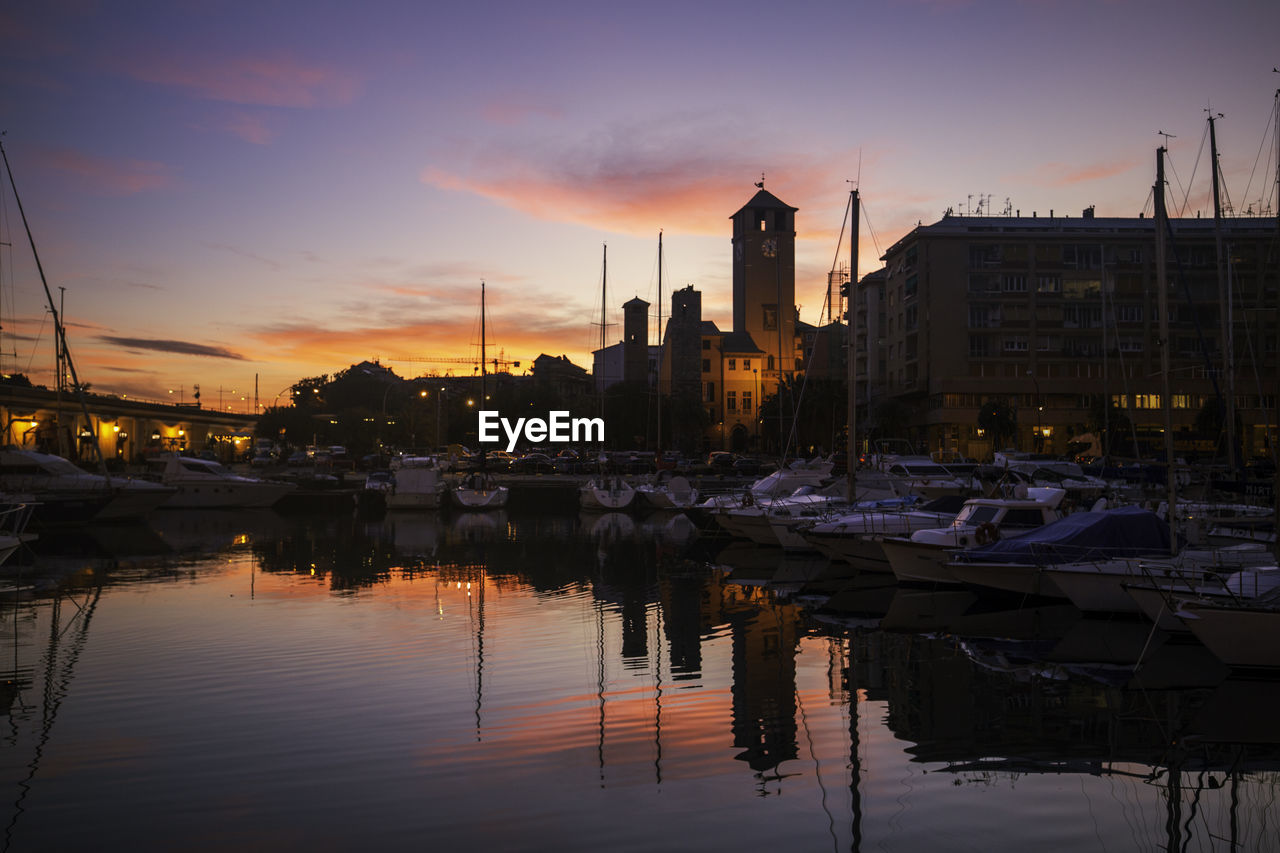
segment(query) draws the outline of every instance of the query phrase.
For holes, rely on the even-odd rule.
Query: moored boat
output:
[[[152,459],[148,463],[150,471],[162,484],[177,489],[161,507],[166,508],[263,508],[272,506],[283,497],[297,488],[295,484],[260,479],[236,474],[215,461],[170,454]]]

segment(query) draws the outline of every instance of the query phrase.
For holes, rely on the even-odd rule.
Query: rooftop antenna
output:
[[[1168,141],[1173,138],[1178,138],[1174,135],[1161,130],[1160,130],[1156,134],[1163,136],[1165,140],[1165,144],[1163,147],[1167,149],[1168,147]]]

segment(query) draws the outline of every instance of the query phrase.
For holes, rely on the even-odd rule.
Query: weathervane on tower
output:
[[[760,181],[753,184],[759,189],[763,189],[764,187],[765,174],[762,171]]]

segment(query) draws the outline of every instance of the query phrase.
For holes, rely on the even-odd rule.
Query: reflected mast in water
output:
[[[76,664],[86,646],[90,623],[102,594],[102,575],[95,572],[98,581],[83,605],[68,594],[65,598],[77,607],[66,626],[62,625],[62,592],[57,593],[50,605],[50,619],[49,638],[44,660],[44,680],[41,698],[40,731],[26,775],[17,785],[18,791],[10,821],[5,827],[3,851],[10,851],[17,823],[24,812],[24,803],[39,769],[46,748],[50,743],[53,727],[62,703],[68,694]],[[17,630],[19,599],[15,598],[13,614],[15,629],[14,683],[16,700],[21,701],[21,676],[17,660],[18,646]],[[62,638],[75,626],[75,631],[64,657],[61,647]],[[21,707],[26,710],[25,702]]]

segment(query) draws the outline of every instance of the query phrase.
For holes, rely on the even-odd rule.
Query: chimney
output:
[[[1095,206],[1091,206],[1083,210],[1082,214],[1083,218],[1088,219],[1093,219],[1095,214]]]

